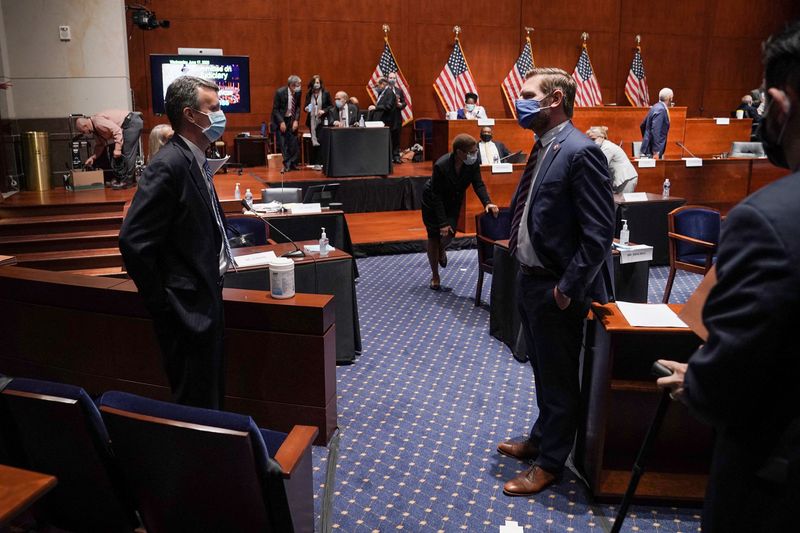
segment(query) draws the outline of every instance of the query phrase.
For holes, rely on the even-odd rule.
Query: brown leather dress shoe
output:
[[[499,444],[497,450],[500,454],[524,461],[529,461],[535,459],[539,454],[538,448],[529,441],[526,440],[521,442],[506,441]]]
[[[539,493],[550,485],[556,480],[557,476],[543,469],[537,465],[533,465],[529,470],[504,484],[503,492],[509,496],[527,496]]]

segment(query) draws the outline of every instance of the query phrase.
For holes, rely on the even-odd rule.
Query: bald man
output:
[[[328,120],[330,124],[336,127],[348,127],[357,126],[359,119],[359,110],[356,104],[351,103],[347,93],[343,91],[339,91],[335,94],[334,105],[329,108],[328,113]]]
[[[85,166],[92,166],[98,157],[105,151],[107,146],[113,146],[113,159],[112,164],[116,177],[112,182],[112,187],[116,189],[124,189],[135,185],[134,175],[137,157],[139,156],[139,139],[143,125],[141,114],[124,110],[107,110],[88,117],[81,117],[76,120],[76,128],[85,135],[93,135],[95,141],[94,154],[85,161]]]

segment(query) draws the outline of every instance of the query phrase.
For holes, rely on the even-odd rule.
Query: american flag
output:
[[[477,93],[476,87],[460,45],[460,40],[456,38],[454,46],[450,56],[445,66],[434,83],[434,87],[446,111],[455,111],[461,108],[464,101],[465,94],[469,92]]]
[[[402,92],[406,100],[406,106],[401,112],[404,125],[413,119],[412,102],[407,82],[404,77],[395,59],[388,41],[386,39],[382,54],[376,67],[370,79],[367,84],[367,92],[375,104],[379,95],[379,91],[377,84],[379,78],[388,76],[392,72],[397,73],[397,86]]]
[[[514,102],[518,97],[521,91],[525,76],[528,71],[534,68],[534,63],[530,38],[528,37],[521,53],[519,57],[502,83],[501,86],[513,115],[516,119],[516,110]]]
[[[577,86],[575,106],[598,106],[602,105],[602,99],[600,89],[592,68],[587,49],[584,45],[576,67],[572,75],[576,82]]]
[[[641,56],[640,50],[637,46],[629,72],[625,87],[625,94],[632,106],[643,107],[649,107],[649,94],[646,77]]]

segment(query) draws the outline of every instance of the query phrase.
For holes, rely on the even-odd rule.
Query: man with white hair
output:
[[[281,150],[283,158],[284,171],[299,170],[299,143],[297,135],[300,113],[300,106],[302,86],[300,76],[292,75],[288,77],[286,86],[278,88],[274,97],[271,119],[276,135],[277,148]]]
[[[663,88],[659,93],[659,101],[651,107],[640,127],[642,135],[641,155],[657,159],[662,158],[666,149],[667,139],[670,126],[670,122],[669,109],[673,104],[674,95],[672,90],[668,88]]]
[[[754,104],[753,97],[749,94],[742,97],[740,105],[736,109],[736,111],[741,110],[743,111],[743,118],[748,118],[753,119],[754,123],[758,121],[759,117],[756,106]]]

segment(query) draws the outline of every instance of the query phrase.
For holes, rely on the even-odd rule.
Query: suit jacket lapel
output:
[[[174,135],[177,137],[177,144],[181,149],[184,156],[189,161],[190,167],[190,175],[194,184],[202,197],[205,205],[209,212],[211,218],[215,220],[215,217],[211,205],[211,199],[208,187],[206,182],[206,178],[201,173],[198,162],[196,160],[191,150],[178,135]]]
[[[543,182],[549,168],[555,158],[559,155],[561,143],[575,130],[571,123],[568,123],[561,132],[560,132],[549,146],[543,162],[536,177],[536,181],[533,185],[534,189],[531,196],[531,204],[533,204],[542,182]]]

